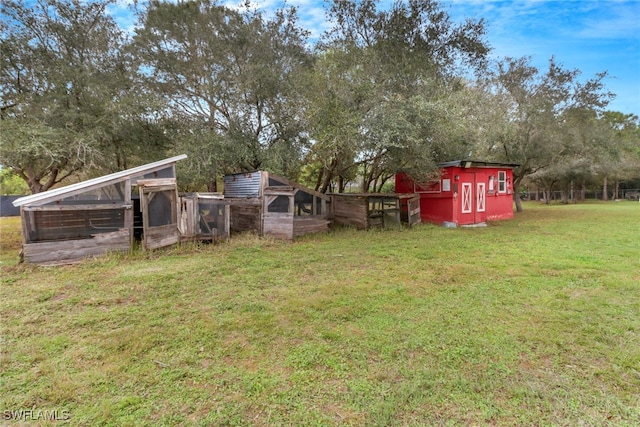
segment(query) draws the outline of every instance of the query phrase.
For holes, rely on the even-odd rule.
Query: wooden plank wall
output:
[[[230,207],[230,222],[229,226],[231,232],[242,232],[253,231],[262,234],[261,225],[261,216],[262,210],[260,205],[240,204],[236,204],[232,203]]]
[[[410,227],[421,222],[420,207],[420,196],[416,195],[407,201],[408,217],[407,222]]]
[[[348,226],[352,226],[361,229],[366,229],[368,226],[368,201],[366,197],[360,196],[349,196],[333,195],[332,198],[333,218],[335,223]]]
[[[143,241],[143,250],[149,250],[156,249],[174,244],[179,241],[179,232],[177,224],[167,224],[167,225],[151,227],[145,230],[145,235]]]
[[[97,234],[90,238],[86,239],[58,241],[34,243],[28,243],[23,245],[23,256],[25,261],[30,263],[45,264],[62,264],[77,261],[87,257],[91,257],[103,255],[109,252],[125,252],[130,250],[130,234],[128,229],[124,229],[114,232]]]
[[[279,215],[277,214],[272,213],[265,215],[263,233],[266,237],[267,236],[285,240],[292,240],[294,234],[293,219],[291,214],[285,214]]]
[[[294,217],[293,226],[293,237],[296,237],[312,233],[327,232],[329,229],[330,220],[320,218],[300,217]]]

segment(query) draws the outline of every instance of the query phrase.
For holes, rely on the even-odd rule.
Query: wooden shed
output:
[[[458,226],[483,224],[487,221],[513,218],[513,168],[519,165],[471,160],[460,160],[440,164],[440,178],[422,185],[415,183],[410,177],[403,173],[397,173],[396,178],[396,193],[416,193],[420,195],[420,209],[422,221],[440,224]]]
[[[220,193],[191,193],[180,196],[180,215],[179,228],[182,241],[208,241],[215,242],[223,240],[228,240],[230,235],[230,208],[229,204]]]
[[[420,222],[420,196],[416,194],[347,193],[335,193],[331,195],[332,216],[335,223],[355,227],[359,229],[368,229],[372,227],[378,227],[399,226],[404,223],[410,226]]]
[[[254,171],[256,172],[234,174],[224,176],[224,198],[230,205],[230,228],[232,232],[254,231],[261,235],[274,237],[287,240],[306,234],[327,231],[329,227],[329,211],[330,199],[327,195],[317,192],[285,178],[266,171]]]
[[[127,251],[132,247],[136,236],[140,236],[144,250],[171,245],[179,242],[178,219],[178,198],[175,167],[177,161],[184,159],[187,155],[182,155],[63,187],[23,197],[13,202],[14,206],[20,207],[22,224],[22,257],[27,262],[48,264],[65,263],[110,252]]]

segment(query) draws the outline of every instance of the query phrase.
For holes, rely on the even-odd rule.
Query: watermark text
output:
[[[52,410],[44,409],[37,409],[34,408],[30,409],[3,410],[0,414],[0,420],[29,421],[65,421],[70,419],[71,415],[70,411],[64,409],[60,410],[56,409]]]

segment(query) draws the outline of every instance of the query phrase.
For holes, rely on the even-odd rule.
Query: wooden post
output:
[[[134,241],[134,212],[132,200],[132,189],[131,178],[125,179],[124,200],[125,205],[124,216],[124,227],[129,230],[129,238],[130,246],[133,247]]]

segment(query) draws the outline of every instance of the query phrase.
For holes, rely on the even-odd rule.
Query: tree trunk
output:
[[[516,207],[516,212],[520,213],[523,212],[522,202],[520,196],[520,191],[519,191],[521,180],[522,182],[523,177],[519,177],[515,178],[513,187],[514,189],[513,195]]]
[[[609,200],[608,199],[608,192],[607,183],[608,185],[607,177],[604,177],[603,184],[602,200],[605,201]]]
[[[331,182],[333,179],[335,171],[335,167],[337,163],[338,162],[334,159],[333,158],[330,165],[330,169],[325,166],[324,170],[324,174],[323,181],[320,192],[325,193],[329,190],[331,186]]]
[[[323,181],[324,169],[326,168],[322,167],[319,172],[318,176],[316,180],[315,188],[314,189],[315,191],[319,191],[321,187]]]
[[[614,192],[614,199],[619,199],[619,187],[620,183],[619,180],[616,179],[615,181]]]
[[[575,181],[571,180],[570,185],[570,201],[573,203],[577,202],[576,201],[575,193],[574,188],[574,182]]]
[[[387,181],[390,177],[385,177],[379,176],[380,184],[377,190],[377,192],[382,192],[382,190]]]

